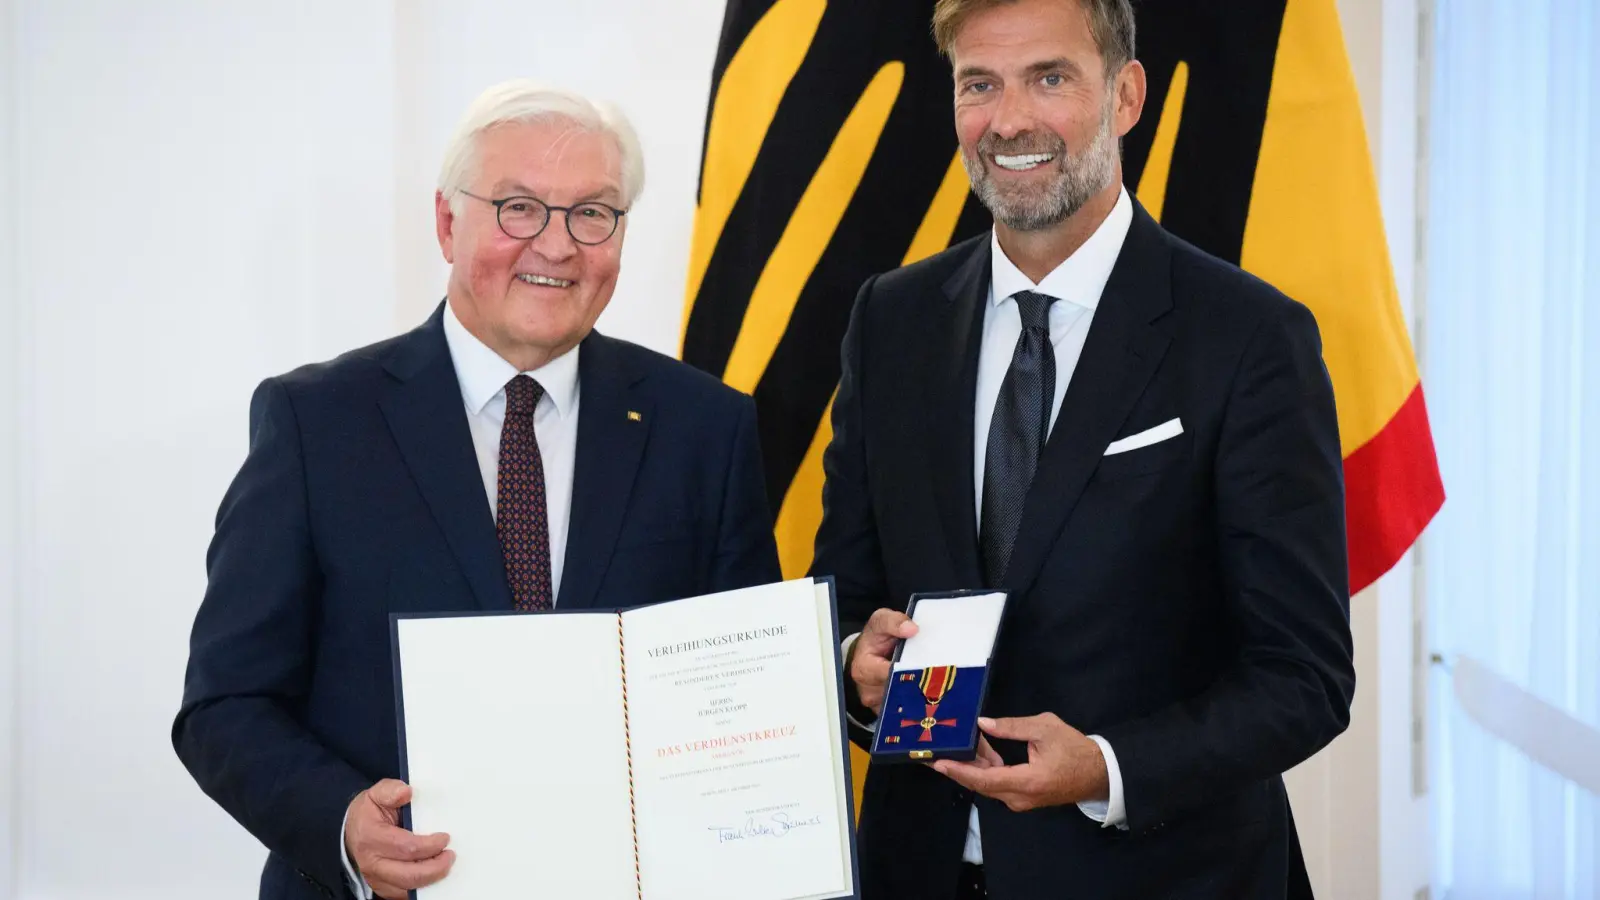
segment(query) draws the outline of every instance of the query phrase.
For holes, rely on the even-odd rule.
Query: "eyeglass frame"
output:
[[[599,246],[610,240],[615,235],[617,228],[629,210],[614,207],[599,201],[587,201],[569,206],[554,206],[530,195],[512,195],[496,200],[478,195],[463,189],[458,189],[459,193],[490,204],[496,208],[496,223],[504,235],[515,240],[533,240],[540,236],[552,220],[555,212],[562,212],[565,226],[572,241],[585,246]],[[540,204],[547,210],[546,222],[533,234],[524,238],[514,235],[506,229],[500,219],[505,204],[515,200],[525,200]],[[597,206],[610,211],[614,215],[612,231],[604,238],[592,243],[578,238],[572,231],[570,211],[585,206]]]

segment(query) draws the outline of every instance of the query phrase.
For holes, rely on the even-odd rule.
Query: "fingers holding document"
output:
[[[448,874],[455,860],[455,852],[447,849],[450,835],[443,833],[418,835],[400,826],[400,810],[411,801],[412,790],[409,785],[394,779],[383,779],[354,798],[346,814],[345,844],[348,855],[375,894],[388,900],[403,900],[411,890],[437,883]]]

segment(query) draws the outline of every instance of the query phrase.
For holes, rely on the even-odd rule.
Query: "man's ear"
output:
[[[443,191],[436,191],[435,199],[436,231],[440,247],[446,262],[453,264],[453,226],[455,215],[448,200],[444,196]]]
[[[1116,78],[1115,87],[1116,94],[1114,112],[1115,128],[1118,138],[1125,136],[1140,121],[1147,94],[1147,76],[1142,64],[1137,60],[1132,60],[1123,66]]]

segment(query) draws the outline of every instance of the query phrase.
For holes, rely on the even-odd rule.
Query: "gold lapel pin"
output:
[[[642,415],[638,411],[630,410],[627,413],[628,420],[634,422],[642,422]]]

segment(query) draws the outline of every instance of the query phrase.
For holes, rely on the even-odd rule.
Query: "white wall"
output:
[[[218,498],[245,450],[245,401],[262,376],[385,335],[394,321],[391,69],[384,3],[220,4],[190,0],[135,5],[91,0],[21,0],[18,50],[20,231],[16,242],[27,362],[23,374],[23,539],[18,897],[29,898],[197,896],[247,896],[262,854],[257,845],[196,789],[173,755],[166,735],[181,689],[188,626],[204,586],[203,556]]]
[[[17,621],[19,579],[17,573],[20,508],[18,503],[20,431],[18,379],[21,372],[20,305],[16,299],[15,236],[19,219],[16,202],[15,129],[15,2],[0,0],[0,900],[9,897],[15,880],[15,839],[18,808],[16,754],[16,679],[19,669],[15,651],[20,644]]]
[[[621,101],[640,129],[650,167],[645,195],[633,214],[622,279],[601,328],[669,352],[676,349],[704,110],[723,0],[681,0],[667,17],[653,0],[586,2],[492,0],[290,0],[251,5],[192,0],[0,0],[0,285],[6,370],[0,376],[0,573],[0,899],[252,897],[263,850],[196,788],[170,749],[168,730],[180,696],[188,628],[204,587],[203,559],[217,502],[245,452],[248,392],[260,378],[415,326],[442,296],[445,270],[432,235],[432,188],[439,152],[462,106],[488,82],[518,74],[555,80]]]

